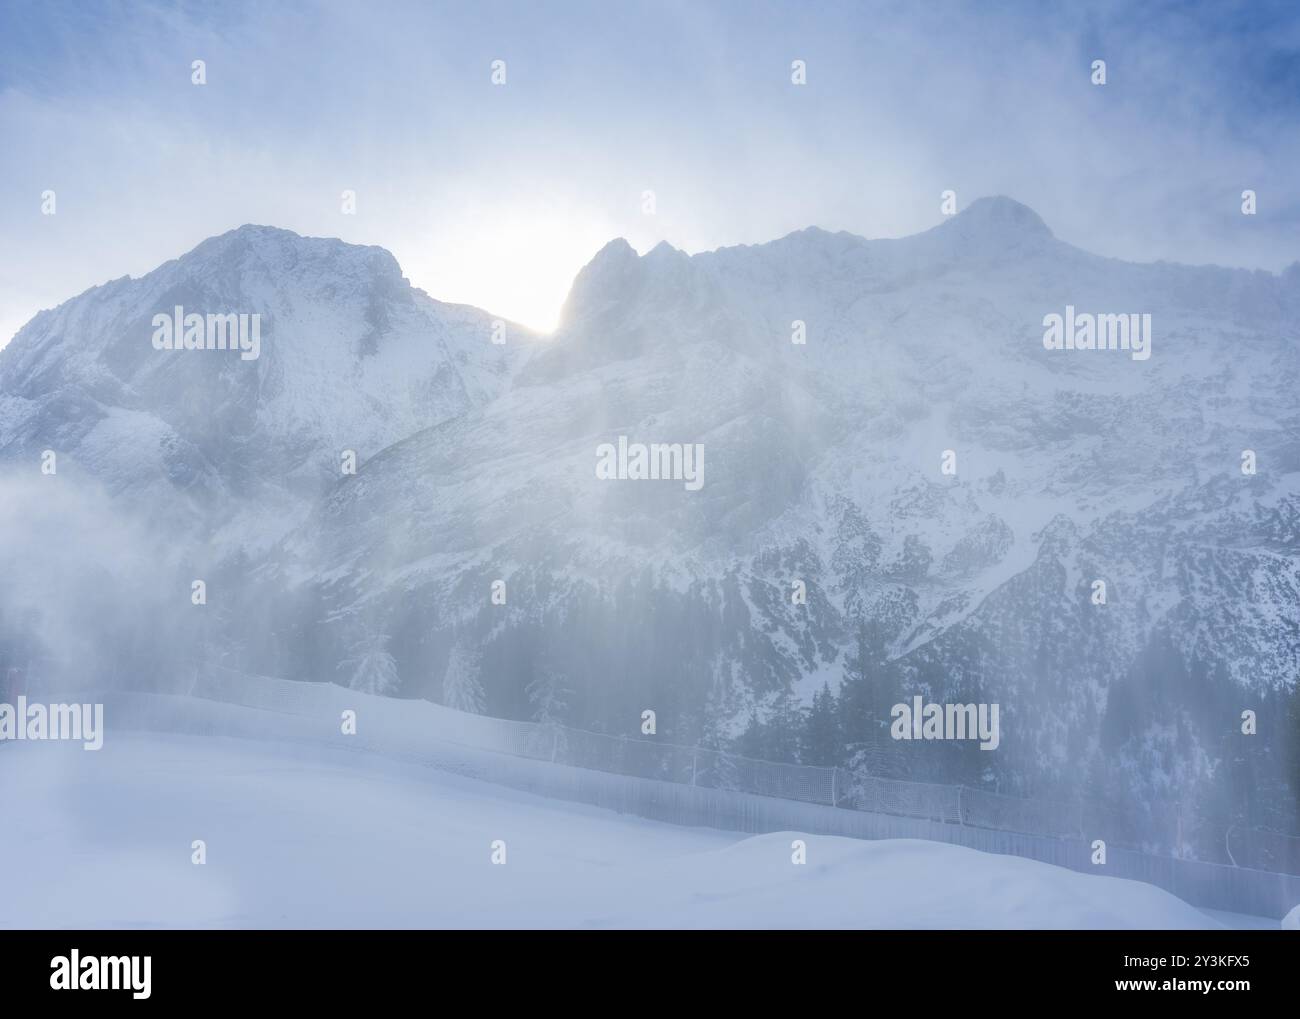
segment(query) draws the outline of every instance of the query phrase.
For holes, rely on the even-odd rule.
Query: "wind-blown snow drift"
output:
[[[695,927],[1192,928],[1217,926],[1208,917],[1153,885],[1076,873],[1031,861],[911,840],[871,842],[786,832],[747,838],[708,830],[679,828],[544,799],[414,766],[323,749],[288,749],[229,739],[121,735],[94,754],[68,744],[14,744],[4,748],[0,782],[6,829],[0,844],[0,873],[19,877],[0,900],[0,927]],[[807,842],[807,865],[791,864],[791,841]],[[490,844],[506,841],[507,864],[490,863]],[[191,843],[206,842],[207,864],[191,864]]]

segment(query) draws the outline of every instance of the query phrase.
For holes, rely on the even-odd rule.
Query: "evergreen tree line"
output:
[[[887,661],[883,629],[875,622],[861,622],[838,692],[825,681],[807,707],[801,706],[790,696],[780,697],[764,719],[755,711],[731,749],[744,756],[789,763],[842,768],[862,775],[950,784],[989,785],[995,782],[997,757],[979,749],[977,741],[922,741],[894,740],[891,733],[893,707],[921,694],[927,702],[946,699],[966,704],[980,701],[979,682],[952,679],[937,667]]]
[[[997,753],[981,752],[976,741],[895,741],[890,733],[892,707],[921,694],[927,702],[977,703],[985,700],[978,672],[954,677],[937,663],[907,664],[887,661],[880,629],[869,623],[861,626],[838,693],[825,682],[805,708],[789,696],[779,699],[763,719],[756,710],[731,748],[740,755],[767,760],[840,768],[863,775],[949,784],[1080,804],[1084,822],[1114,833],[1116,843],[1169,851],[1177,845],[1190,856],[1227,861],[1225,834],[1231,828],[1300,833],[1300,682],[1249,693],[1219,665],[1185,660],[1164,634],[1156,634],[1122,678],[1110,685],[1104,712],[1081,725],[1092,733],[1071,733],[1071,748],[1092,744],[1091,753],[1079,757],[1073,784],[1050,787],[1033,784],[1035,746],[1007,726],[1009,705],[1002,705],[1002,745]],[[1135,773],[1149,777],[1157,771],[1168,779],[1165,793],[1139,801],[1132,785]],[[1272,865],[1280,853],[1300,854],[1300,839],[1269,850]],[[1198,773],[1186,774],[1198,746],[1209,760]],[[1254,711],[1256,732],[1243,734],[1243,710]],[[1300,855],[1289,866],[1300,867]]]

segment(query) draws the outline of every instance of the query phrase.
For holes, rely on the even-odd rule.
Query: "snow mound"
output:
[[[0,841],[0,872],[19,876],[0,911],[0,927],[192,927],[771,928],[868,927],[902,928],[1189,928],[1217,926],[1208,917],[1157,887],[1078,873],[1035,862],[914,840],[870,842],[786,832],[751,837],[658,824],[591,807],[553,801],[412,765],[336,749],[273,747],[234,739],[115,735],[97,754],[74,744],[11,744],[1,750],[0,800],[6,804],[6,833]],[[192,843],[206,842],[207,864],[191,863]],[[506,864],[492,864],[492,844],[505,843]],[[792,863],[794,841],[804,842],[807,863]]]

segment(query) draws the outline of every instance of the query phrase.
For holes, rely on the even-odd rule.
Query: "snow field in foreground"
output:
[[[96,753],[75,744],[35,743],[0,746],[0,866],[8,891],[0,900],[0,927],[690,927],[1194,928],[1220,926],[1211,917],[1152,885],[1078,873],[1038,862],[916,840],[866,841],[789,832],[751,836],[651,822],[599,809],[547,799],[408,764],[327,748],[276,747],[237,739],[119,734]],[[191,864],[191,842],[206,841],[207,865]],[[790,862],[795,838],[807,844],[807,865]],[[506,842],[507,864],[491,863],[492,841]]]

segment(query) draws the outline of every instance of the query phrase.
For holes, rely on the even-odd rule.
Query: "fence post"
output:
[[[837,791],[836,789],[837,766],[832,766],[831,787],[831,793],[830,806],[837,806]]]
[[[558,749],[558,727],[553,729],[553,747],[552,751],[551,762],[555,763],[557,759]]]
[[[958,785],[958,794],[957,798],[958,814],[958,824],[965,826],[963,799],[964,785]]]
[[[698,747],[693,749],[692,761],[691,784],[693,788],[696,784],[697,767],[698,757]]]

